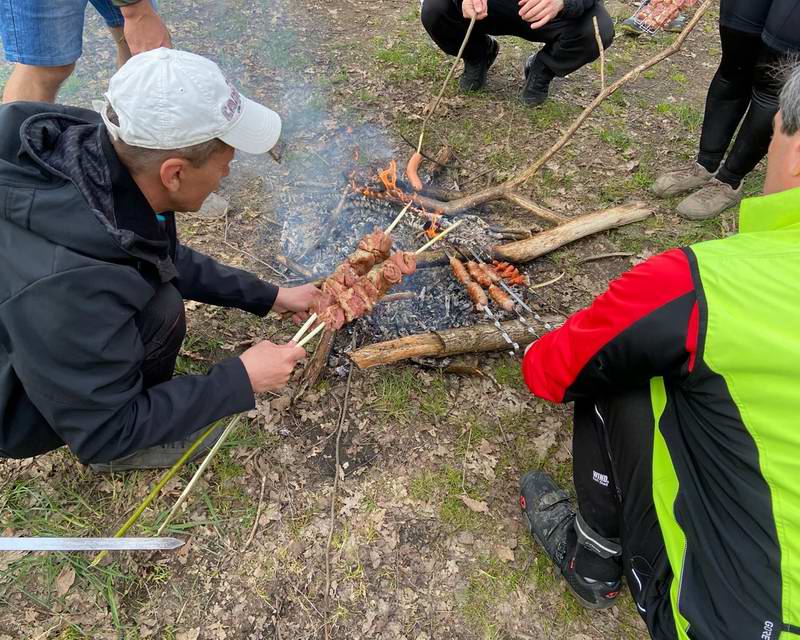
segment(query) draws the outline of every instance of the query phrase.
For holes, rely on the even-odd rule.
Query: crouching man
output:
[[[764,196],[742,202],[739,235],[666,252],[647,261],[620,277],[588,308],[573,315],[564,326],[532,344],[523,362],[525,380],[535,395],[556,402],[575,402],[573,449],[577,509],[547,474],[536,470],[522,477],[520,503],[533,536],[553,560],[580,602],[595,609],[612,605],[619,592],[622,574],[653,638],[707,640],[793,637],[800,632],[800,599],[794,597],[800,578],[800,429],[800,333],[800,68],[784,86],[775,123]]]
[[[524,66],[524,84],[519,99],[528,106],[539,106],[547,100],[552,78],[566,76],[598,58],[599,53],[593,19],[597,18],[604,49],[609,47],[614,37],[613,21],[604,7],[602,0],[422,0],[421,19],[427,32],[441,50],[450,55],[456,56],[468,29],[471,18],[476,17],[475,27],[463,51],[464,71],[459,82],[462,91],[478,91],[485,86],[488,72],[498,56],[499,44],[493,36],[509,35],[546,45],[536,54],[529,56]]]
[[[196,433],[216,420],[254,407],[254,393],[282,387],[305,352],[294,344],[276,345],[266,341],[212,367],[207,375],[172,376],[185,329],[184,298],[264,315],[271,311],[304,313],[319,295],[315,287],[280,288],[242,270],[227,267],[178,242],[173,211],[196,211],[228,172],[235,149],[256,154],[267,152],[279,138],[281,123],[276,113],[240,95],[212,61],[192,54],[163,48],[134,56],[111,80],[103,113],[44,103],[18,102],[0,106],[0,451],[2,457],[30,457],[67,445],[81,461],[99,470],[170,467],[185,451]]]

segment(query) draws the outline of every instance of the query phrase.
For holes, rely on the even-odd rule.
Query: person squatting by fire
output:
[[[619,596],[623,576],[652,638],[659,640],[777,640],[800,636],[800,601],[794,596],[800,569],[797,537],[800,529],[799,452],[800,302],[800,67],[796,67],[781,92],[769,150],[764,195],[742,201],[737,235],[671,250],[646,260],[610,284],[607,292],[529,347],[521,367],[526,383],[535,396],[557,403],[574,402],[573,472],[577,503],[545,471],[532,470],[521,479],[520,504],[533,537],[551,558],[580,603],[590,608],[609,608]]]

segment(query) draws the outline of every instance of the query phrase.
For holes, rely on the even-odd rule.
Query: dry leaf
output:
[[[481,501],[470,498],[467,494],[463,494],[459,496],[463,503],[471,510],[475,512],[484,513],[488,513],[489,511],[488,503]]]
[[[198,640],[200,633],[200,628],[198,627],[183,632],[179,632],[176,636],[176,640]]]
[[[510,562],[514,562],[514,553],[512,549],[506,546],[502,545],[495,545],[495,552],[498,558],[503,561]]]
[[[56,589],[57,596],[64,596],[73,584],[75,580],[75,570],[70,566],[66,566],[60,573],[56,579],[55,583]]]
[[[26,556],[30,552],[26,551],[10,551],[8,552],[3,552],[0,556],[0,571],[6,570],[10,565]]]

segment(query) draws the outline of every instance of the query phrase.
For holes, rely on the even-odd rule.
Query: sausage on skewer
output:
[[[468,261],[466,264],[467,269],[471,278],[485,288],[489,287],[492,283],[492,281],[476,261]]]
[[[489,294],[495,303],[502,309],[511,313],[514,309],[514,302],[508,294],[500,288],[493,284],[488,287]]]

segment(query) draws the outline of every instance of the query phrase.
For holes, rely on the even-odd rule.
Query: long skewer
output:
[[[437,235],[415,252],[416,256],[420,254],[442,239],[452,231],[459,226],[465,222],[463,219],[456,222],[448,227]]]
[[[398,215],[386,229],[384,233],[388,235],[399,223],[405,215],[411,206],[413,202],[413,200],[406,205]]]
[[[311,326],[317,318],[317,313],[313,313],[299,329],[293,337],[290,342],[294,342],[297,343]]]
[[[298,346],[302,347],[312,339],[326,327],[325,323],[320,323],[318,326],[302,339],[298,344]]]

